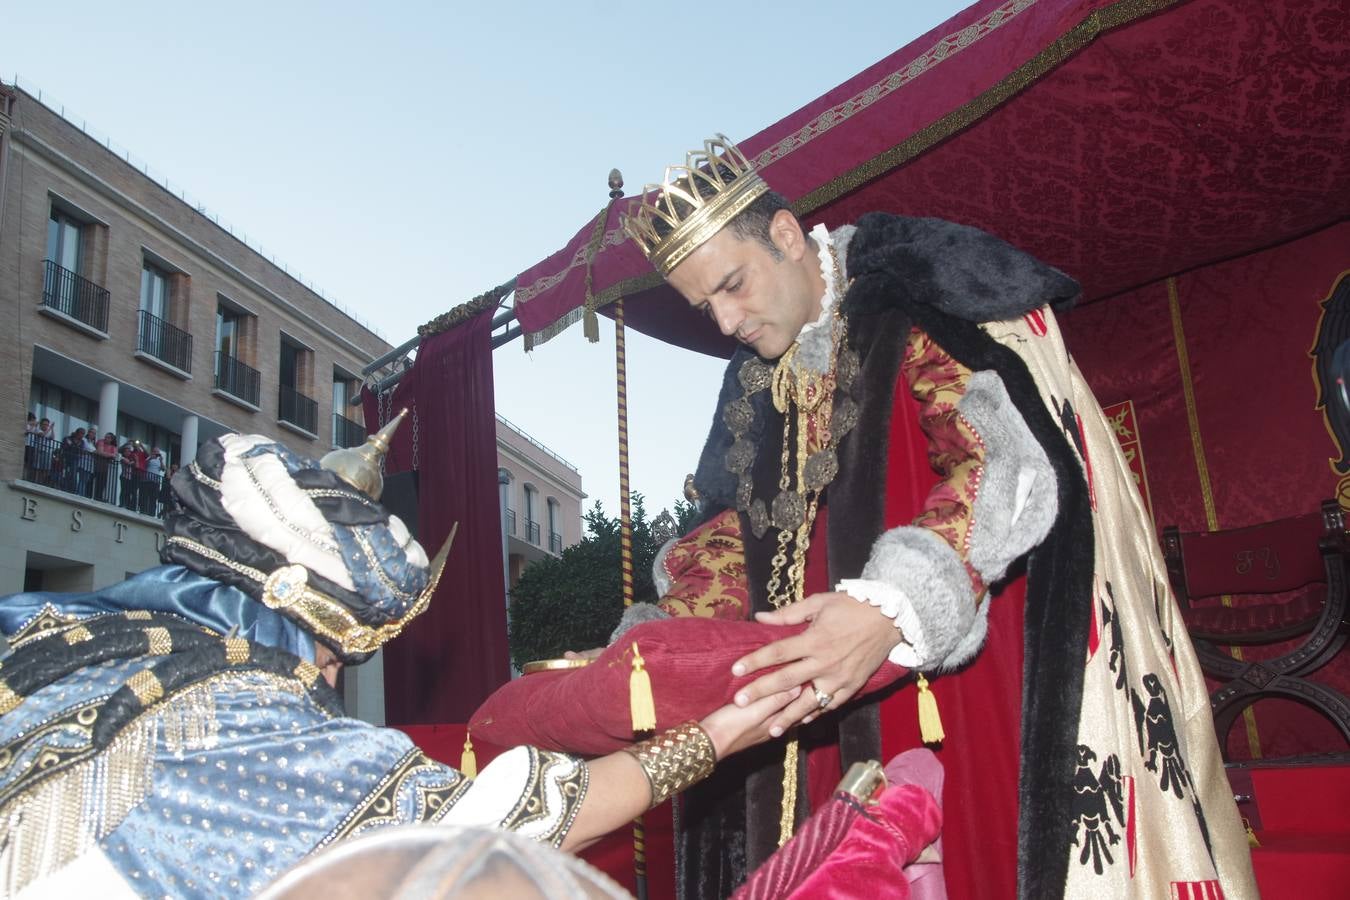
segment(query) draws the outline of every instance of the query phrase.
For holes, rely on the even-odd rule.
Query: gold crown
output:
[[[638,244],[656,269],[665,277],[692,252],[713,236],[769,188],[734,143],[720,133],[704,141],[703,150],[688,151],[685,164],[668,166],[662,184],[645,184],[642,196],[633,201],[621,219],[624,230]],[[663,239],[656,226],[657,220],[663,221],[670,229]]]

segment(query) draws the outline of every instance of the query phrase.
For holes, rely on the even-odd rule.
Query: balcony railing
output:
[[[363,445],[366,439],[366,430],[364,426],[339,414],[333,413],[333,444],[338,447],[343,448],[357,447]]]
[[[516,511],[508,508],[506,512],[506,528],[507,534],[513,536],[517,534],[517,520]]]
[[[161,517],[168,511],[173,501],[165,475],[142,457],[107,455],[82,449],[79,445],[27,433],[24,456],[24,480],[145,515]]]
[[[257,407],[260,403],[260,372],[226,353],[217,350],[215,357],[215,388]]]
[[[279,389],[279,419],[296,426],[311,434],[317,434],[317,417],[318,405],[316,401],[300,393],[291,386],[281,385]]]
[[[527,522],[528,536],[527,538],[530,543],[538,546],[540,543],[540,527],[539,523],[532,521]]]
[[[191,373],[192,345],[192,335],[174,326],[146,310],[139,310],[138,350],[154,357],[185,373]]]
[[[560,534],[556,532],[551,532],[549,536],[549,550],[555,554],[561,554],[563,548],[562,545],[562,538]]]
[[[109,291],[50,260],[45,260],[43,305],[106,334],[108,329],[109,301]]]

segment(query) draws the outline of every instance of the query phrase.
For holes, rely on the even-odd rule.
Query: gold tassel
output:
[[[630,676],[630,708],[634,733],[642,733],[656,729],[656,716],[650,679],[636,641],[633,645],[633,670]]]
[[[466,777],[472,779],[477,777],[477,763],[470,732],[466,731],[466,737],[463,748],[459,769],[462,774]]]
[[[923,674],[919,672],[916,683],[918,688],[918,713],[920,726],[921,740],[926,744],[937,744],[946,739],[939,713],[935,695],[929,690],[929,683]]]
[[[1248,841],[1249,848],[1259,848],[1261,845],[1253,829],[1250,820],[1246,817],[1242,818]]]
[[[599,342],[600,336],[597,313],[593,305],[593,301],[588,298],[583,318],[583,331],[585,336],[589,342],[594,343]]]
[[[600,251],[610,211],[614,204],[621,194],[621,191],[612,191],[610,202],[597,214],[586,252],[586,264],[584,284],[584,303],[583,332],[589,342],[595,343],[600,340],[598,320],[596,311],[597,303],[592,291],[593,281],[593,267],[595,259]]]

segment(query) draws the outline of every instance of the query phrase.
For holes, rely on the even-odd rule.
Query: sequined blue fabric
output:
[[[7,637],[20,630],[50,604],[63,614],[83,617],[133,610],[171,613],[225,635],[237,625],[235,636],[281,649],[310,661],[314,659],[314,640],[297,625],[237,589],[198,575],[179,565],[156,567],[98,591],[80,594],[41,592],[20,593],[0,598],[0,631]]]
[[[297,679],[254,670],[224,670],[153,704],[125,728],[150,736],[141,757],[151,774],[144,798],[96,843],[130,887],[146,897],[241,897],[253,895],[309,853],[331,841],[377,827],[435,820],[469,782],[453,769],[425,758],[403,733],[326,713]],[[232,623],[243,623],[242,636],[283,649],[308,650],[313,642],[299,628],[237,591],[173,566],[156,569],[104,590],[82,595],[31,593],[0,599],[0,629],[13,634],[49,603],[61,614],[93,615],[131,608],[171,612],[226,633]],[[0,761],[0,794],[31,773],[49,748],[82,749],[91,741],[90,729],[48,727],[77,707],[107,699],[138,672],[160,661],[161,657],[136,657],[89,665],[39,689],[0,719],[0,745],[10,749]],[[96,799],[114,769],[92,766],[85,790]]]

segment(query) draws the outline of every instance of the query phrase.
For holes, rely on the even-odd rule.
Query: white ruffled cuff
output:
[[[835,589],[846,593],[857,601],[871,605],[893,620],[896,628],[901,632],[901,640],[891,651],[887,658],[892,663],[914,669],[927,661],[930,650],[922,623],[904,592],[885,582],[868,579],[845,579],[838,583]]]

